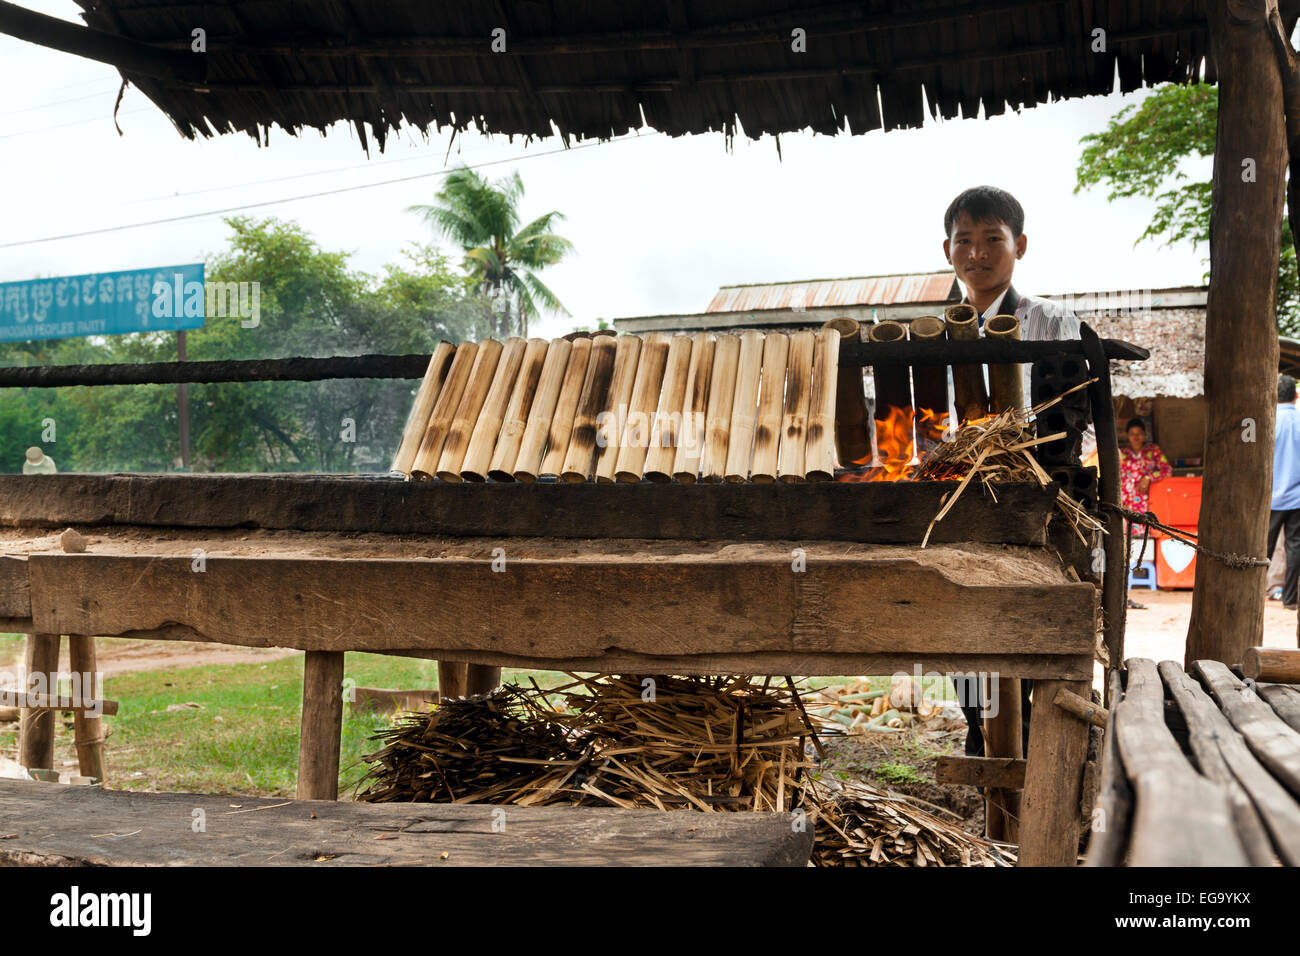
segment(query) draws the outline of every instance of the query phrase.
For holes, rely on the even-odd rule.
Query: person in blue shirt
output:
[[[1277,391],[1279,404],[1276,415],[1273,472],[1273,487],[1268,534],[1268,555],[1273,553],[1279,534],[1283,532],[1286,566],[1282,598],[1284,607],[1289,610],[1297,609],[1297,586],[1300,579],[1300,414],[1296,406],[1297,384],[1295,378],[1283,374],[1278,381]]]

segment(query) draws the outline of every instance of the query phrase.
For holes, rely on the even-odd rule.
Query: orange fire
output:
[[[901,408],[892,405],[884,419],[875,419],[876,449],[874,457],[853,462],[855,466],[866,466],[866,471],[859,473],[844,473],[837,480],[847,482],[905,481],[914,478],[919,464],[917,438],[920,442],[919,457],[943,441],[948,419],[946,411],[942,414],[930,409],[921,409],[918,417],[910,406]]]

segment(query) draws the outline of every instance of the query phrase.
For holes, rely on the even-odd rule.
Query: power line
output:
[[[91,94],[53,102],[31,106],[6,112],[0,113],[0,117],[5,117],[63,105],[103,97],[116,92],[110,89],[106,89]]]
[[[187,214],[156,220],[108,227],[80,232],[0,244],[0,249],[20,247],[67,239],[78,238],[222,215],[309,199],[314,199],[390,185],[447,175],[454,170],[446,169],[378,182],[346,187],[314,193],[265,201],[198,213]],[[476,164],[466,168],[478,169],[564,153],[651,137],[659,133],[651,132],[603,142],[589,143]]]
[[[113,117],[98,116],[86,119],[8,134],[0,135],[0,140],[19,137],[54,130],[112,119]],[[136,109],[124,111],[116,115],[125,116],[151,111],[151,107],[141,107]]]

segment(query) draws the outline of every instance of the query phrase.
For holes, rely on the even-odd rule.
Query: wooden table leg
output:
[[[464,663],[438,661],[438,669],[439,699],[444,700],[450,698],[467,696],[468,690],[468,665]]]
[[[20,764],[27,769],[52,769],[56,712],[51,710],[37,710],[24,708],[20,715]],[[48,695],[56,694],[55,678],[58,668],[60,634],[28,634],[26,641],[26,660],[27,689],[41,691]],[[42,685],[33,686],[30,682],[34,674],[46,675]]]
[[[1023,866],[1073,866],[1077,862],[1080,827],[1080,803],[1090,724],[1053,703],[1059,689],[1063,688],[1087,699],[1092,685],[1087,681],[1035,680],[1034,705],[1032,709],[1025,785],[1021,803],[1019,863]]]
[[[1007,678],[999,675],[993,682],[989,697],[997,702],[996,715],[984,719],[986,756],[1018,758],[1023,758],[1023,732],[1021,702],[1021,679]],[[989,839],[1014,843],[1019,842],[1020,791],[986,787],[986,833]]]
[[[467,693],[471,695],[488,693],[497,688],[501,683],[502,667],[486,665],[469,664],[467,676]]]
[[[297,794],[298,799],[337,800],[341,739],[342,711],[342,683],[344,671],[344,651],[306,651],[304,663],[304,678]]]
[[[101,717],[90,716],[83,710],[74,711],[74,737],[80,773],[84,776],[98,778],[102,783],[105,779],[104,736]],[[89,636],[69,635],[69,655],[70,671],[78,676],[79,697],[86,699],[103,697],[97,685],[98,680],[95,638]]]

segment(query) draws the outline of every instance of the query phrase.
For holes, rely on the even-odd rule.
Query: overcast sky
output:
[[[573,258],[545,273],[545,279],[573,315],[534,324],[533,334],[553,335],[609,317],[701,311],[720,285],[944,269],[942,215],[953,194],[983,182],[1011,190],[1026,208],[1029,252],[1015,274],[1020,292],[1046,294],[1200,284],[1205,248],[1136,246],[1154,205],[1137,199],[1108,204],[1102,191],[1073,195],[1080,136],[1097,131],[1136,94],[1071,100],[991,119],[938,122],[919,130],[831,137],[802,134],[782,137],[780,158],[773,139],[737,140],[730,152],[721,134],[674,138],[648,132],[628,140],[561,152],[556,138],[525,143],[465,134],[447,155],[450,133],[407,133],[368,159],[348,127],[294,137],[276,128],[266,149],[241,134],[189,143],[139,91],[127,91],[116,132],[111,118],[119,81],[113,68],[0,35],[0,163],[6,188],[0,245],[420,176],[424,178],[246,210],[243,214],[296,220],[327,249],[351,251],[353,266],[370,271],[397,260],[406,244],[433,237],[408,205],[431,202],[443,171],[456,164],[507,161],[483,171],[494,178],[518,169],[525,183],[524,219],[555,209],[567,216],[559,230],[577,246]],[[215,216],[84,237],[0,248],[0,281],[195,262],[224,247],[229,230]],[[76,5],[65,0],[24,0],[25,6],[78,22]]]

